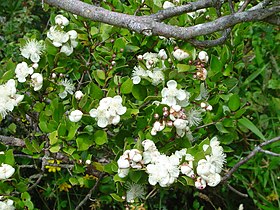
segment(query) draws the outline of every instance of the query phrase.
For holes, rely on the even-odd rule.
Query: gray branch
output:
[[[242,159],[232,167],[232,169],[222,178],[222,182],[223,182],[227,181],[238,168],[242,165],[246,163],[258,153],[261,152],[274,156],[279,156],[279,154],[265,150],[264,150],[261,148],[267,145],[271,144],[275,142],[280,141],[280,136],[274,138],[273,139],[267,140],[260,144],[255,147],[249,154],[249,155]]]
[[[25,145],[25,144],[24,140],[17,138],[11,137],[0,135],[0,142],[6,145],[11,146],[15,146],[24,147]]]
[[[194,11],[201,8],[213,7],[216,1],[212,0],[202,0],[194,2],[191,2],[185,5],[179,7],[169,8],[150,15],[138,16],[130,15],[107,10],[103,8],[92,5],[76,0],[45,0],[45,3],[65,10],[75,14],[89,19],[95,21],[105,23],[111,25],[128,29],[146,35],[156,35],[163,36],[167,38],[171,37],[183,40],[189,40],[198,36],[211,34],[218,31],[222,31],[234,26],[239,23],[243,22],[258,21],[267,21],[269,17],[274,15],[280,12],[280,6],[278,5],[265,8],[263,4],[259,4],[247,11],[239,12],[221,17],[213,21],[188,27],[182,27],[169,25],[159,21],[191,11]],[[220,39],[217,43],[222,43],[223,38]],[[198,46],[204,45],[199,41]],[[216,43],[213,42],[209,45],[211,46]],[[192,41],[194,45],[198,42]]]

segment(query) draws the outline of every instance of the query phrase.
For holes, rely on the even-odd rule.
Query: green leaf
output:
[[[182,64],[177,64],[177,68],[179,73],[181,72],[185,72],[190,70],[191,66],[190,65]]]
[[[13,152],[13,150],[11,149],[5,152],[5,163],[11,165],[12,167],[15,163]]]
[[[273,89],[280,89],[280,80],[272,79],[268,81],[268,88]]]
[[[233,95],[229,98],[228,107],[233,111],[235,111],[239,109],[240,105],[240,99],[239,95],[235,94]]]
[[[248,119],[244,117],[241,118],[243,119],[239,119],[238,122],[242,125],[250,130],[260,138],[263,140],[265,140],[265,137],[264,136],[258,128]]]
[[[134,97],[136,99],[140,101],[142,101],[146,98],[147,94],[147,90],[146,87],[145,87],[141,85],[133,85],[132,90],[132,94]]]
[[[106,143],[107,143],[108,139],[107,141],[107,133],[103,130],[99,130],[95,132],[93,136],[93,138],[96,144],[98,145],[102,145]]]
[[[61,148],[59,144],[57,144],[50,147],[50,152],[55,153],[59,152],[60,148]]]
[[[118,202],[124,202],[124,199],[123,199],[118,195],[116,193],[112,193],[110,194],[112,198]]]
[[[88,150],[89,147],[93,145],[94,141],[91,139],[89,135],[85,134],[82,134],[78,136],[76,140],[77,145],[78,149],[78,151],[83,151]]]
[[[53,145],[57,143],[58,141],[58,131],[55,131],[49,134],[49,136],[50,144]]]
[[[222,133],[229,133],[229,131],[225,129],[222,123],[223,122],[219,122],[215,124],[216,128]]]
[[[129,78],[122,84],[120,89],[121,93],[126,94],[128,94],[132,92],[133,83],[131,79]]]

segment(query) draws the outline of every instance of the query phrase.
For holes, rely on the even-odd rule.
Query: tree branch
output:
[[[258,153],[261,152],[263,152],[267,154],[274,155],[274,157],[276,153],[270,152],[266,150],[263,150],[262,147],[278,141],[280,141],[280,136],[279,136],[269,140],[265,141],[262,143],[258,145],[251,151],[248,156],[242,159],[232,167],[232,169],[222,178],[222,182],[227,181],[232,175],[239,167],[247,162]],[[264,152],[265,151],[267,152]],[[278,154],[277,155],[278,157]]]
[[[167,9],[151,15],[149,16],[136,16],[110,11],[103,8],[92,5],[76,0],[45,0],[46,3],[89,19],[95,21],[109,24],[111,25],[129,29],[145,35],[160,35],[169,38],[171,37],[184,40],[188,40],[198,36],[205,35],[224,30],[242,22],[258,21],[263,20],[276,13],[280,12],[280,6],[278,5],[268,8],[256,7],[260,9],[253,9],[248,11],[235,13],[233,14],[221,17],[213,21],[188,27],[184,27],[172,26],[158,21],[160,20],[180,14],[187,11],[192,11],[195,6],[198,8],[203,7],[209,7],[212,3],[208,0],[193,2],[184,6]]]
[[[11,146],[15,146],[24,147],[25,145],[25,144],[24,140],[17,138],[11,137],[0,135],[0,142],[6,145]]]

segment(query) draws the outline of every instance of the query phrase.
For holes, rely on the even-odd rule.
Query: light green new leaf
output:
[[[103,130],[99,130],[95,132],[93,136],[93,138],[96,144],[98,145],[102,145],[106,143],[107,143],[108,139],[107,141],[107,133]]]
[[[258,128],[248,119],[244,117],[243,118],[238,120],[239,123],[250,130],[260,138],[263,140],[265,140],[265,137],[264,136]]]

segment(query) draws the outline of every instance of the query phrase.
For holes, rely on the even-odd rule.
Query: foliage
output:
[[[232,32],[232,36],[224,45],[206,49],[210,61],[204,63],[197,57],[200,50],[185,41],[146,36],[105,24],[95,22],[45,6],[43,12],[39,1],[19,1],[4,1],[0,3],[1,51],[0,85],[11,79],[17,80],[15,70],[20,62],[25,62],[44,78],[42,88],[34,91],[34,80],[28,74],[24,83],[16,81],[17,94],[24,95],[24,99],[0,121],[0,136],[11,136],[21,139],[25,146],[21,147],[0,144],[0,163],[8,164],[16,168],[15,174],[7,179],[0,181],[0,193],[4,198],[13,200],[16,209],[75,209],[88,194],[92,198],[84,203],[85,209],[172,209],[237,209],[242,202],[246,209],[276,209],[280,208],[279,193],[279,158],[261,153],[239,168],[228,183],[241,192],[249,194],[248,199],[234,193],[223,183],[214,188],[208,187],[201,191],[193,187],[195,180],[183,175],[168,188],[148,184],[148,176],[144,170],[132,169],[125,178],[118,177],[118,160],[126,150],[137,149],[143,151],[142,141],[150,138],[156,145],[160,153],[170,155],[185,147],[195,158],[202,159],[211,152],[202,146],[215,136],[219,139],[227,156],[227,163],[222,173],[223,175],[259,143],[279,135],[280,104],[279,97],[279,59],[280,44],[279,27],[255,23],[244,23],[235,27]],[[162,100],[161,91],[171,79],[178,83],[178,88],[190,93],[190,104],[185,107],[189,119],[194,110],[201,110],[201,121],[198,126],[195,122],[181,137],[175,127],[167,127],[153,135],[151,133],[158,115],[163,119],[165,105],[155,103]],[[99,2],[100,6],[114,11],[132,14],[136,11],[142,14],[149,14],[159,10],[162,6],[163,1],[145,1],[145,7],[140,0],[132,1],[107,0]],[[98,109],[101,99],[121,95],[121,104],[126,108],[126,112],[120,115],[119,123],[113,120],[106,126],[97,126],[101,117],[93,117],[91,110]],[[154,84],[153,77],[141,76],[141,81],[136,85],[133,76],[134,67],[139,66],[149,71],[144,55],[148,52],[159,53],[161,49],[165,50],[168,58],[156,64],[162,69],[164,79]],[[190,15],[186,14],[169,19],[167,22],[181,26],[188,24],[199,23],[216,17],[216,11],[211,8],[206,11]],[[32,39],[42,40],[44,48],[37,66],[32,62],[22,56],[20,50]],[[50,26],[58,25],[56,29],[66,33],[74,29],[78,35],[77,39],[69,37],[57,47],[49,34]],[[133,193],[133,187],[138,188],[145,190],[131,202],[127,202],[126,198]],[[182,60],[174,58],[175,49],[181,49],[188,54],[187,58]],[[60,13],[69,19],[70,24],[57,24],[56,18]],[[279,141],[264,148],[279,154]],[[204,68],[208,71],[206,80],[200,77]],[[74,110],[80,110],[83,116],[72,115]],[[74,91],[80,91],[84,94],[78,98]],[[67,45],[67,51],[72,47],[73,52],[60,50]],[[206,38],[216,38],[217,33]],[[229,13],[226,6],[222,12]],[[79,45],[72,44],[77,40]]]

